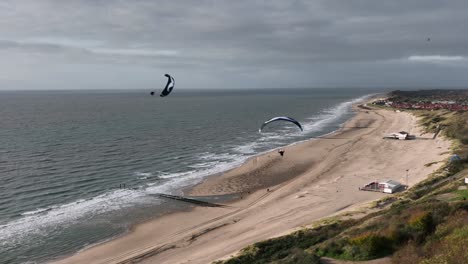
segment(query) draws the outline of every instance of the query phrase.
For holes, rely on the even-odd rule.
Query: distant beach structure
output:
[[[364,187],[360,187],[359,190],[368,191],[373,191],[378,192],[389,193],[389,194],[397,192],[397,191],[404,186],[399,183],[399,182],[392,180],[388,180],[381,182],[375,181],[365,185]]]
[[[398,132],[397,132],[389,134],[383,137],[385,139],[394,139],[403,140],[414,139],[414,136],[411,136],[408,132],[402,131]]]

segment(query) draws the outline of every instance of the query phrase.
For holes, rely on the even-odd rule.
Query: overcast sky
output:
[[[220,88],[335,87],[389,87],[393,88],[450,87],[468,87],[468,1],[412,0],[378,1],[374,0],[234,1],[210,1],[206,0],[180,1],[131,0],[127,1],[95,0],[54,1],[40,0],[1,0],[0,5],[0,90],[39,89],[149,89],[165,85],[164,73],[173,74],[177,88]]]

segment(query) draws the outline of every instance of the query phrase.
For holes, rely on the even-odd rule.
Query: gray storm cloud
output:
[[[1,1],[0,6],[0,71],[0,89],[117,89],[149,88],[161,81],[163,73],[170,72],[177,77],[179,88],[256,88],[281,87],[463,87],[467,81],[468,36],[465,27],[468,23],[468,1],[409,0],[380,2],[370,0],[342,1],[332,0],[310,1],[113,1],[42,1]]]

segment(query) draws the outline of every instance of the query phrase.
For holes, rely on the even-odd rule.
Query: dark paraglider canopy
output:
[[[260,128],[259,131],[261,133],[263,129],[267,124],[277,121],[285,121],[293,123],[301,129],[302,132],[303,130],[303,129],[300,123],[294,119],[289,117],[275,117],[263,123]]]
[[[164,97],[170,94],[174,87],[175,82],[173,77],[168,74],[163,75],[166,76],[168,79],[167,83],[164,89],[159,96]]]

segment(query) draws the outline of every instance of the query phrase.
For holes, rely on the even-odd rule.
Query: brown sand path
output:
[[[209,263],[218,259],[228,257],[247,245],[269,238],[281,235],[347,208],[385,196],[387,194],[358,191],[358,187],[377,179],[392,179],[405,183],[406,169],[409,169],[409,186],[421,181],[439,165],[427,167],[423,164],[447,158],[449,154],[440,154],[449,150],[450,142],[444,139],[403,141],[382,139],[384,134],[404,130],[417,135],[421,134],[414,116],[404,112],[399,113],[383,110],[368,111],[358,110],[357,116],[348,122],[341,131],[329,136],[337,139],[323,139],[309,141],[287,147],[285,156],[281,158],[275,151],[250,160],[242,166],[217,177],[212,177],[191,190],[191,195],[206,195],[238,192],[251,193],[240,200],[232,203],[233,208],[206,208],[198,207],[189,212],[174,213],[140,225],[127,234],[117,239],[88,249],[56,263]]]

